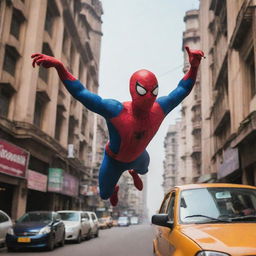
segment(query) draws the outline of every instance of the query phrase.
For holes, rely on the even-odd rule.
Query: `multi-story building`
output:
[[[119,216],[127,215],[128,216],[137,216],[139,217],[141,221],[143,221],[147,220],[148,216],[147,203],[147,176],[145,175],[140,175],[141,178],[143,182],[143,191],[139,191],[135,188],[132,177],[127,171],[122,174],[122,175],[118,183],[120,188],[118,193],[118,197],[119,201],[117,206],[113,208],[113,212],[112,215],[115,219]]]
[[[200,78],[200,74],[198,71],[197,79],[194,86],[193,90],[191,92],[181,103],[182,107],[181,114],[182,112],[181,123],[181,135],[179,145],[181,161],[180,162],[179,169],[183,174],[179,181],[180,184],[195,182],[197,181],[201,173],[201,94],[201,88],[199,80]],[[189,46],[192,49],[200,49],[199,21],[199,10],[191,10],[186,12],[184,19],[186,29],[183,35],[183,52],[185,46]],[[187,73],[190,67],[187,52],[184,52],[184,67],[183,69],[184,73]]]
[[[93,141],[92,162],[92,166],[89,177],[88,177],[81,182],[82,186],[86,187],[85,191],[86,195],[86,208],[97,213],[98,217],[106,216],[110,215],[112,211],[112,207],[110,204],[109,200],[102,200],[99,196],[99,187],[98,182],[99,174],[99,170],[103,159],[105,146],[108,140],[107,127],[104,118],[94,113],[94,137]]]
[[[38,52],[54,56],[62,61],[72,73],[76,77],[92,92],[97,93],[98,89],[98,73],[101,37],[101,22],[102,9],[100,1],[96,0],[43,0],[39,1],[29,0],[21,0],[11,1],[5,0],[0,2],[0,145],[0,207],[15,219],[27,210],[60,209],[81,208],[85,202],[85,198],[79,194],[79,181],[90,178],[94,119],[92,113],[88,111],[78,102],[71,97],[62,85],[55,69],[32,68],[31,55]]]
[[[203,122],[202,145],[203,149],[202,160],[203,171],[205,175],[217,174],[217,180],[223,181],[256,185],[256,154],[255,150],[256,144],[256,86],[255,71],[256,49],[256,2],[251,0],[240,0],[236,1],[224,0],[208,0],[200,2],[200,19],[201,47],[208,57],[202,63],[201,67],[202,101],[203,110],[202,114]]]
[[[163,178],[163,182],[162,187],[163,185],[164,194],[166,194],[170,189],[171,188],[180,183],[179,181],[182,174],[180,173],[179,162],[179,143],[181,122],[180,121],[176,121],[175,125],[170,125],[164,140],[165,156],[165,158],[163,164],[164,169]]]

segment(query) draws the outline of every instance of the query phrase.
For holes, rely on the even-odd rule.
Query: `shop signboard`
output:
[[[238,148],[232,148],[230,147],[226,149],[223,154],[223,162],[219,165],[218,174],[218,179],[223,178],[235,171],[239,169],[239,157]]]
[[[28,188],[34,190],[40,191],[42,192],[46,192],[47,190],[47,176],[40,173],[36,172],[32,170],[28,170]]]
[[[98,186],[86,185],[82,185],[80,188],[80,194],[86,196],[91,196],[98,195],[99,190]]]
[[[3,173],[14,176],[22,178],[26,178],[27,164],[28,166],[29,156],[29,152],[15,145],[4,140],[0,139],[0,172]]]
[[[53,192],[62,192],[63,182],[63,175],[64,171],[62,169],[58,168],[49,168],[48,181],[48,191]]]
[[[63,186],[62,193],[66,195],[73,196],[78,196],[79,184],[79,182],[77,178],[67,173],[64,173],[63,180]]]

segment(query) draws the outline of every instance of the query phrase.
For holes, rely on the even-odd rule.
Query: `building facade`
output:
[[[180,121],[176,121],[175,125],[170,125],[168,129],[168,131],[165,137],[164,142],[165,154],[163,166],[164,168],[163,178],[163,182],[162,187],[163,185],[164,194],[166,194],[170,189],[176,185],[180,184],[181,180],[183,176],[179,167],[179,146],[180,133],[181,123]]]
[[[200,17],[201,49],[206,53],[207,57],[201,64],[201,72],[202,96],[202,116],[203,120],[202,147],[202,171],[206,177],[217,176],[217,180],[221,181],[256,185],[256,157],[255,153],[256,139],[256,128],[255,124],[256,112],[256,81],[255,76],[256,44],[256,2],[248,0],[240,0],[236,1],[226,0],[223,1],[215,0],[200,1]]]
[[[54,56],[62,61],[67,68],[92,92],[97,93],[99,85],[98,77],[101,37],[101,22],[102,8],[99,0],[82,0],[78,1],[64,0],[43,0],[39,1],[25,0],[12,1],[6,0],[0,2],[0,115],[0,208],[10,214],[14,220],[28,210],[41,210],[80,209],[86,205],[86,198],[80,192],[79,186],[81,181],[86,180],[90,177],[92,168],[92,148],[94,132],[94,116],[75,100],[66,91],[54,69],[32,68],[31,55],[35,53],[42,53]]]
[[[143,182],[143,190],[141,191],[137,190],[134,185],[133,180],[131,175],[126,171],[127,172],[124,172],[120,178],[118,183],[120,188],[119,187],[118,197],[119,201],[117,206],[113,208],[113,210],[112,214],[113,218],[117,218],[120,216],[127,216],[131,217],[133,216],[137,216],[141,222],[147,221],[148,220],[147,197],[147,176],[145,175],[140,175],[141,178]]]
[[[201,95],[200,76],[200,72],[199,70],[197,77],[194,87],[190,94],[181,102],[182,107],[181,112],[182,113],[181,120],[181,134],[179,146],[180,154],[181,162],[180,160],[179,171],[184,174],[179,180],[179,184],[192,183],[197,181],[201,174]],[[185,46],[189,46],[192,49],[200,49],[199,21],[199,10],[191,10],[186,12],[184,19],[186,29],[183,34],[183,52]],[[184,52],[184,67],[183,69],[184,73],[187,73],[190,67],[187,52]]]

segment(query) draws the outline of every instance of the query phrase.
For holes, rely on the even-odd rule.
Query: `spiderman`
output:
[[[118,203],[118,193],[119,187],[117,184],[120,177],[124,171],[128,170],[132,176],[135,187],[139,190],[143,190],[143,183],[138,174],[143,175],[147,173],[150,159],[146,149],[147,146],[157,131],[160,125],[169,112],[177,106],[191,91],[195,82],[198,69],[201,59],[204,55],[203,51],[197,50],[190,51],[189,47],[185,47],[189,57],[189,61],[191,66],[188,72],[179,83],[177,87],[168,95],[157,99],[158,91],[158,82],[154,74],[147,70],[140,70],[134,73],[130,79],[130,93],[133,100],[122,103],[113,99],[102,99],[100,96],[89,91],[82,85],[80,81],[73,77],[59,60],[53,57],[37,53],[32,55],[33,60],[32,64],[35,68],[35,64],[40,65],[46,68],[55,67],[60,78],[71,95],[83,104],[88,109],[104,117],[107,123],[109,134],[109,141],[105,148],[104,156],[99,173],[99,181],[100,195],[102,199],[110,199],[111,204],[114,206]]]

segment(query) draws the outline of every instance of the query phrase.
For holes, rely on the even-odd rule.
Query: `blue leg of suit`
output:
[[[113,194],[115,186],[123,172],[127,170],[134,169],[137,173],[142,174],[142,175],[147,173],[150,159],[148,154],[146,150],[137,158],[137,159],[129,163],[124,163],[116,160],[110,157],[109,157],[105,152],[103,161],[100,170],[99,175],[99,179],[100,195],[102,199],[107,199]]]

